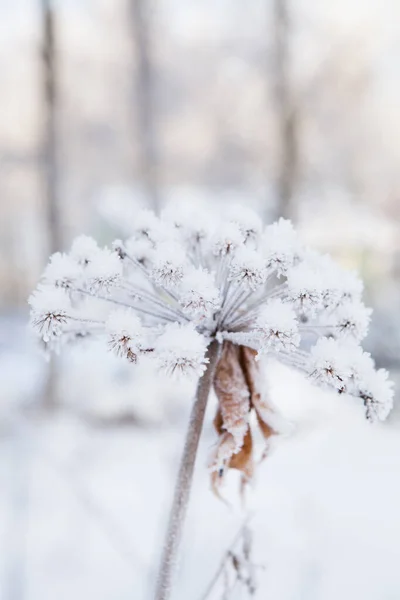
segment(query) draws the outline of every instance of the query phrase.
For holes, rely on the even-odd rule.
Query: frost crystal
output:
[[[77,283],[82,275],[82,270],[79,264],[71,257],[65,254],[59,253],[55,253],[50,257],[50,261],[45,270],[43,278],[48,284],[67,289],[70,288]]]
[[[257,242],[262,231],[262,222],[258,215],[255,212],[248,208],[235,203],[229,209],[228,217],[230,221],[237,224],[244,238],[245,242]]]
[[[311,376],[316,380],[328,385],[335,387],[339,392],[346,392],[346,382],[351,374],[346,360],[346,356],[341,347],[334,339],[325,338],[321,338],[312,349],[311,354]]]
[[[31,307],[31,322],[33,327],[37,330],[44,341],[49,342],[53,336],[60,336],[63,331],[63,325],[68,324],[68,315],[70,308],[70,303],[67,295],[62,289],[39,287],[37,291],[33,293],[29,299],[29,303]]]
[[[233,222],[228,222],[226,223],[222,223],[218,229],[214,237],[214,254],[217,256],[224,256],[229,254],[233,254],[235,250],[243,245],[245,240],[244,236],[239,225]]]
[[[279,221],[267,227],[265,231],[262,243],[262,251],[267,262],[267,266],[272,270],[276,271],[277,276],[285,275],[290,267],[292,267],[300,254],[301,248],[296,234],[290,221],[281,218]]]
[[[287,276],[288,294],[288,300],[293,303],[299,312],[305,315],[309,315],[314,316],[323,305],[323,297],[324,291],[323,282],[317,271],[311,266],[306,263],[302,263],[289,271]]]
[[[243,246],[237,250],[232,259],[230,267],[230,279],[238,284],[244,282],[250,290],[254,291],[265,283],[267,276],[267,270],[265,260],[261,257],[257,251],[245,246]]]
[[[89,236],[81,235],[75,239],[72,245],[70,255],[71,259],[77,263],[82,266],[86,266],[100,253],[100,249],[97,244],[95,240]]]
[[[194,317],[205,318],[216,312],[221,307],[221,299],[219,291],[214,282],[212,275],[207,271],[203,269],[191,269],[182,280],[180,299],[180,303],[185,314],[191,315]]]
[[[122,264],[120,259],[116,253],[104,248],[97,253],[88,264],[85,271],[85,275],[89,291],[94,293],[101,292],[110,293],[111,289],[118,286],[121,280],[122,274]]]
[[[118,356],[127,358],[131,362],[136,363],[140,354],[144,351],[144,332],[139,318],[132,309],[118,309],[111,312],[105,325],[106,330],[109,336],[109,345],[111,350]]]
[[[206,352],[208,344],[215,339],[224,344],[227,379],[220,391],[221,421],[217,424],[221,442],[215,464],[240,464],[243,471],[251,472],[251,441],[248,428],[248,408],[256,410],[265,438],[271,436],[272,427],[261,418],[265,411],[253,385],[255,354],[266,354],[301,371],[317,383],[363,400],[368,420],[383,420],[392,407],[393,393],[386,371],[376,370],[373,360],[359,345],[367,332],[371,311],[362,304],[362,282],[352,273],[344,271],[327,256],[321,255],[302,246],[290,222],[282,219],[262,230],[259,217],[247,208],[233,207],[221,215],[209,208],[193,210],[188,203],[175,204],[166,208],[159,219],[151,211],[137,210],[131,226],[131,234],[126,242],[117,240],[110,249],[100,249],[92,238],[81,236],[74,241],[70,254],[53,254],[36,291],[30,298],[32,326],[51,348],[56,337],[63,344],[87,335],[103,336],[112,351],[135,364],[144,354],[168,373],[201,376],[207,367]],[[236,375],[243,390],[239,403],[229,387],[231,360],[239,365]],[[227,418],[239,418],[236,425]],[[238,350],[230,354],[230,346]],[[242,450],[235,454],[242,443]]]
[[[205,358],[205,354],[207,345],[205,338],[194,329],[191,324],[185,325],[180,325],[174,323],[166,326],[164,333],[158,338],[156,346],[158,364],[163,371],[170,375],[176,374],[181,375],[194,375],[199,377],[204,373],[208,359]]]
[[[163,243],[158,247],[154,257],[154,266],[152,272],[152,276],[156,284],[167,289],[173,289],[183,278],[186,261],[186,256],[181,246],[172,242],[170,243]]]
[[[261,310],[257,319],[256,327],[256,331],[260,333],[260,342],[261,346],[260,350],[264,351],[270,347],[273,347],[278,350],[283,350],[290,351],[301,343],[296,315],[292,307],[278,299],[275,299],[268,302]]]

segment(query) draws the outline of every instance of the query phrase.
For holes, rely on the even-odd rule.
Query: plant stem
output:
[[[190,417],[184,448],[176,484],[172,508],[170,514],[166,538],[162,556],[155,596],[155,600],[169,600],[171,596],[173,581],[187,508],[192,484],[195,462],[203,425],[209,394],[213,381],[215,369],[219,357],[220,345],[215,339],[209,346],[207,355],[209,360],[207,370],[199,381],[195,400]]]

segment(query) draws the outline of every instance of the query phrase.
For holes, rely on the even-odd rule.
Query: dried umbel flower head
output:
[[[301,371],[318,384],[361,398],[365,404],[367,418],[373,421],[385,419],[392,405],[393,392],[385,371],[376,371],[372,358],[363,352],[359,344],[367,331],[371,312],[361,302],[362,284],[353,274],[343,271],[328,257],[312,252],[301,244],[290,222],[282,219],[263,229],[259,217],[248,209],[233,208],[223,216],[211,211],[169,206],[159,218],[151,212],[139,210],[132,225],[132,235],[126,242],[116,241],[110,249],[102,249],[90,238],[82,236],[75,241],[69,254],[56,254],[52,256],[37,290],[30,298],[33,327],[50,348],[83,336],[103,336],[111,350],[132,363],[140,362],[145,354],[169,374],[201,376],[207,367],[206,350],[212,339],[225,344],[222,362],[217,371],[215,388],[220,401],[220,412],[216,421],[217,429],[225,438],[219,449],[216,471],[240,456],[241,448],[249,452],[248,413],[255,409],[260,426],[271,433],[260,393],[252,391],[256,354],[270,356]],[[237,379],[237,389],[226,390]]]

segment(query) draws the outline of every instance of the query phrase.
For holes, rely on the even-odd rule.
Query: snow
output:
[[[230,507],[214,497],[209,488],[207,458],[216,438],[211,425],[216,400],[210,402],[189,511],[176,595],[177,600],[200,598],[249,511],[254,540],[257,589],[255,600],[344,599],[382,600],[400,595],[397,543],[400,530],[398,471],[400,467],[398,423],[372,426],[364,420],[361,407],[352,398],[323,392],[276,362],[268,368],[272,398],[290,429],[278,438],[259,470],[245,512],[241,511],[235,474],[230,474],[224,494],[233,503]],[[150,600],[159,554],[190,405],[190,390],[182,400],[178,418],[153,427],[97,427],[66,409],[53,416],[32,420],[19,417],[0,439],[0,580],[0,595],[8,600],[10,590],[14,588],[13,569],[23,567],[22,585],[29,600],[43,600],[96,597],[100,600],[111,598]],[[66,389],[79,391],[78,381],[86,373],[86,387],[81,388],[82,400],[92,393],[94,403],[104,387],[105,364],[93,350],[82,352],[68,370]],[[130,397],[137,393],[139,406],[151,400],[145,388],[151,378],[148,373],[140,383],[127,384]],[[160,382],[154,401],[154,413],[164,406],[167,382]],[[221,585],[217,585],[209,600],[221,600]],[[116,392],[109,388],[111,406],[117,399]],[[14,365],[16,378],[21,365],[20,358]]]
[[[317,392],[299,379],[294,379],[277,366],[275,393],[280,393],[280,406],[285,416],[291,419],[297,429],[296,433],[283,440],[278,440],[272,455],[265,461],[258,479],[264,483],[257,498],[261,518],[253,523],[262,547],[261,537],[268,540],[263,560],[267,567],[260,592],[256,597],[261,599],[270,596],[278,600],[295,600],[306,599],[330,600],[334,598],[375,600],[398,597],[400,590],[400,575],[398,569],[397,539],[400,532],[400,515],[398,510],[400,494],[397,475],[400,467],[399,449],[400,443],[397,428],[369,425],[359,418],[359,407],[347,398]]]

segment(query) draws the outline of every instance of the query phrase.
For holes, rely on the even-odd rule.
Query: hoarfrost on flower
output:
[[[360,341],[367,335],[372,311],[366,307],[362,302],[354,302],[346,301],[339,305],[337,309],[332,316],[327,319],[331,321],[332,328],[335,334],[344,339],[351,338]]]
[[[305,315],[314,316],[322,307],[324,287],[318,272],[311,266],[306,263],[302,263],[290,269],[287,275],[288,298],[299,312]]]
[[[215,256],[224,256],[233,253],[238,248],[242,246],[244,242],[244,236],[238,224],[231,222],[223,222],[214,235],[213,251]]]
[[[71,307],[69,297],[63,289],[59,288],[51,288],[39,287],[37,291],[32,294],[29,299],[29,303],[31,307],[31,322],[33,327],[39,334],[45,342],[49,342],[53,336],[60,336],[63,331],[63,326],[67,324]]]
[[[85,273],[85,277],[88,288],[91,293],[105,292],[106,294],[110,293],[111,289],[118,286],[121,281],[123,271],[122,267],[122,263],[117,253],[111,251],[106,248],[99,250],[86,267]]]
[[[167,375],[180,375],[189,377],[202,376],[206,368],[208,360],[205,356],[207,346],[207,342],[203,336],[195,330],[191,324],[181,325],[175,323],[171,323],[165,327],[164,331],[158,338],[156,344],[156,355],[159,366]]]
[[[129,309],[118,309],[111,312],[105,325],[106,331],[109,337],[109,345],[111,350],[118,356],[127,358],[131,362],[136,363],[139,355],[144,348],[144,331],[140,320],[133,310]]]
[[[394,398],[393,384],[388,378],[389,374],[384,368],[377,370],[371,370],[367,376],[363,380],[360,386],[360,395],[364,402],[366,409],[366,416],[368,420],[373,421],[381,420],[382,421],[386,419],[393,407],[393,396]]]
[[[174,242],[169,243],[163,243],[158,246],[154,256],[154,265],[152,271],[152,277],[157,285],[168,290],[172,289],[175,287],[182,281],[186,264],[187,264],[186,257],[183,247],[179,244]]]
[[[256,330],[260,334],[261,352],[265,351],[272,347],[278,351],[283,350],[290,351],[300,345],[300,336],[295,312],[289,304],[285,304],[279,299],[269,301],[261,310],[257,319]]]
[[[348,363],[346,360],[346,347],[342,345],[332,338],[321,338],[311,350],[311,377],[325,385],[332,386],[340,392],[346,392],[346,383],[350,375],[350,371]]]
[[[191,268],[185,275],[182,280],[180,291],[179,300],[185,314],[191,315],[194,317],[205,318],[216,312],[221,306],[221,299],[219,291],[215,284],[214,279],[210,273],[204,269],[197,269]]]
[[[187,244],[191,250],[198,244],[200,244],[210,236],[212,229],[212,223],[209,217],[209,211],[207,206],[202,207],[197,204],[194,206],[185,199],[181,201],[174,201],[167,205],[162,212],[162,220],[175,228],[181,241]]]
[[[53,348],[55,338],[69,342],[89,336],[101,336],[106,339],[110,349],[133,363],[144,354],[168,373],[180,373],[201,376],[207,366],[206,348],[213,339],[223,343],[225,351],[231,343],[239,351],[233,355],[245,375],[244,389],[250,392],[250,404],[261,420],[265,440],[274,432],[262,416],[263,412],[260,396],[252,387],[255,355],[264,353],[301,371],[316,382],[363,399],[368,419],[384,419],[391,407],[393,393],[385,372],[376,371],[374,362],[358,345],[367,330],[371,312],[362,305],[362,283],[354,274],[343,270],[331,258],[309,250],[301,245],[290,222],[282,219],[261,231],[259,217],[247,208],[230,207],[222,213],[209,206],[203,209],[185,204],[164,210],[160,219],[149,210],[135,210],[130,236],[127,241],[116,240],[111,249],[100,249],[92,238],[81,236],[73,244],[70,253],[53,255],[36,292],[30,299],[32,327]],[[230,464],[251,471],[251,439],[245,417],[241,422],[246,437],[221,441],[219,451],[227,450]],[[219,435],[229,434],[222,421],[219,428]],[[241,442],[243,447],[238,454],[232,454]]]
[[[301,253],[301,247],[296,233],[290,221],[282,218],[279,221],[267,227],[263,235],[262,246],[262,252],[267,262],[267,267],[277,273],[278,277],[286,274],[289,268],[293,266]]]
[[[159,243],[165,241],[169,236],[168,228],[161,221],[151,210],[143,209],[138,209],[136,212],[135,217],[131,225],[132,231],[132,237],[138,240],[149,240],[154,246]]]
[[[47,284],[62,288],[68,289],[78,282],[82,275],[82,270],[78,263],[69,255],[61,253],[55,253],[50,257],[50,261],[45,270],[43,276],[43,281]]]
[[[145,238],[139,240],[131,236],[125,243],[125,247],[128,254],[133,260],[146,267],[150,267],[154,260],[155,253],[154,246],[150,240]]]
[[[101,251],[96,241],[92,238],[88,236],[84,235],[79,235],[73,242],[70,253],[70,257],[80,265],[84,267],[91,263],[94,258],[101,253]]]
[[[229,205],[228,216],[229,221],[237,224],[244,238],[245,243],[249,241],[255,243],[257,243],[262,231],[262,221],[255,211],[245,206],[238,204],[234,204],[230,206]]]
[[[265,283],[267,276],[267,270],[265,261],[256,250],[246,246],[243,246],[236,251],[233,257],[230,265],[229,274],[230,280],[239,283],[237,284],[244,283],[250,290],[254,291]]]

